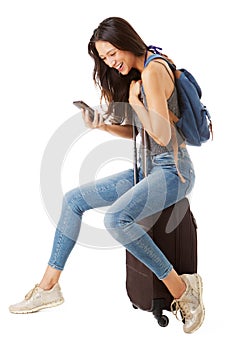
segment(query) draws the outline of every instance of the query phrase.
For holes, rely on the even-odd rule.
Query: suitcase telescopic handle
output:
[[[136,185],[138,183],[139,179],[137,163],[137,150],[136,135],[137,135],[136,131],[137,129],[135,125],[133,125],[133,141],[134,147],[133,145],[134,151],[133,150],[134,175],[134,185]],[[147,175],[147,163],[146,154],[147,150],[146,145],[146,132],[144,128],[142,131],[142,166],[143,176],[146,177]]]
[[[138,176],[137,159],[137,152],[136,135],[136,127],[137,126],[133,125],[133,158],[134,174],[134,185],[136,185],[137,184],[139,180]]]

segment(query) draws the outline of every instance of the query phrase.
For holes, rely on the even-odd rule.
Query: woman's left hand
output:
[[[133,80],[130,85],[129,94],[129,103],[132,104],[138,103],[140,100],[141,84],[142,83],[141,80],[135,81]]]

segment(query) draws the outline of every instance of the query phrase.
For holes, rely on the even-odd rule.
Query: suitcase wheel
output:
[[[165,315],[163,315],[157,319],[159,326],[164,327],[166,327],[167,326],[169,322],[169,318]]]
[[[165,327],[167,326],[169,322],[169,318],[165,315],[163,315],[163,310],[166,309],[165,306],[165,300],[161,298],[162,299],[155,299],[153,300],[152,309],[153,314],[157,321],[160,327]]]
[[[157,321],[159,326],[164,327],[166,327],[169,323],[169,318],[165,315],[162,314],[162,309],[154,309],[153,312],[153,314]],[[139,307],[134,304],[132,304],[132,307],[135,309],[139,309],[137,308]]]

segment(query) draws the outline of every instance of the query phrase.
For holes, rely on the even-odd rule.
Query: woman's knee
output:
[[[104,218],[104,222],[105,226],[108,231],[112,236],[114,239],[122,243],[125,241],[127,234],[126,229],[132,222],[129,217],[126,213],[122,211],[120,212],[115,212],[111,210],[110,210],[108,211],[107,211]]]
[[[81,214],[83,212],[81,203],[82,199],[81,192],[79,188],[78,188],[70,190],[66,193],[65,194],[63,198],[63,208],[66,207],[73,211],[73,212],[77,214]]]
[[[112,212],[108,211],[105,213],[104,220],[104,224],[107,230],[110,231],[116,227],[117,223],[118,219],[117,221],[116,215]]]

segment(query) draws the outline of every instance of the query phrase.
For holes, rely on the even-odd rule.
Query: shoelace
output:
[[[36,284],[35,287],[28,292],[25,297],[26,300],[29,300],[32,296],[34,292],[38,287],[38,284]]]
[[[171,304],[171,312],[176,316],[177,320],[184,321],[185,321],[186,318],[190,318],[191,316],[189,309],[187,306],[187,303],[184,301],[173,300],[173,302]],[[177,315],[179,310],[181,316],[181,320]]]

